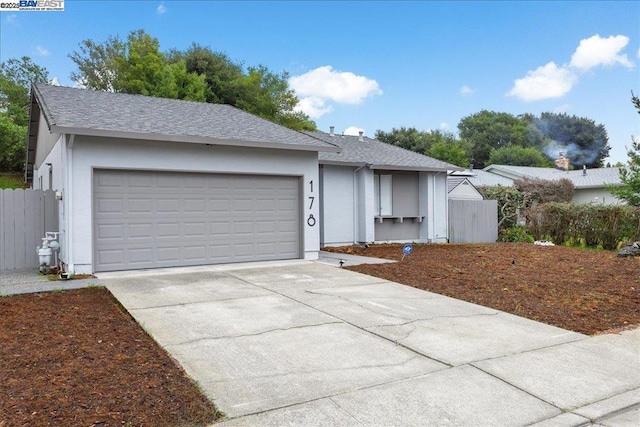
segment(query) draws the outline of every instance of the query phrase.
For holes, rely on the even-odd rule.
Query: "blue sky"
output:
[[[159,39],[162,50],[185,49],[193,42],[207,46],[249,66],[263,64],[273,71],[287,71],[305,112],[309,113],[322,131],[336,125],[336,132],[364,130],[366,136],[372,136],[378,128],[389,132],[393,127],[414,126],[421,130],[442,129],[454,132],[460,119],[484,109],[517,114],[550,111],[586,117],[606,126],[611,147],[610,162],[627,161],[625,147],[630,145],[631,135],[640,136],[640,117],[630,103],[631,90],[640,95],[640,2],[552,1],[445,2],[359,1],[256,1],[66,1],[62,12],[0,12],[0,61],[27,55],[50,72],[63,86],[75,86],[69,75],[76,68],[68,56],[86,38],[100,43],[112,34],[125,38],[130,31],[140,29]]]

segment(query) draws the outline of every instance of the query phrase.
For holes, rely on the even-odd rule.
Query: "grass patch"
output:
[[[28,188],[28,186],[24,183],[24,179],[22,175],[14,174],[0,173],[0,189],[19,189]]]

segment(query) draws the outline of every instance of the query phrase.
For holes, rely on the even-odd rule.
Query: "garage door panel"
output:
[[[299,180],[295,177],[286,177],[135,171],[96,171],[94,179],[94,225],[95,270],[102,271],[264,260],[298,258],[300,254],[300,225]]]

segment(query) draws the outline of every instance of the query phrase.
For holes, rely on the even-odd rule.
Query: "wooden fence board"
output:
[[[39,268],[36,247],[41,245],[41,241],[46,231],[58,231],[58,204],[53,191],[31,190],[0,190],[0,270],[17,270]]]

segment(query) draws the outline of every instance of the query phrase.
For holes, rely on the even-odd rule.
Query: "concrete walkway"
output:
[[[421,426],[425,425],[480,426],[576,426],[581,425],[640,426],[640,329],[615,334],[589,337],[494,310],[316,262],[287,261],[283,262],[101,274],[100,280],[144,327],[177,360],[228,417],[220,426]]]
[[[50,280],[47,276],[40,274],[36,268],[29,270],[12,270],[0,271],[0,296],[19,294],[45,292],[83,288],[89,286],[100,285],[100,280],[96,278],[65,280]]]

